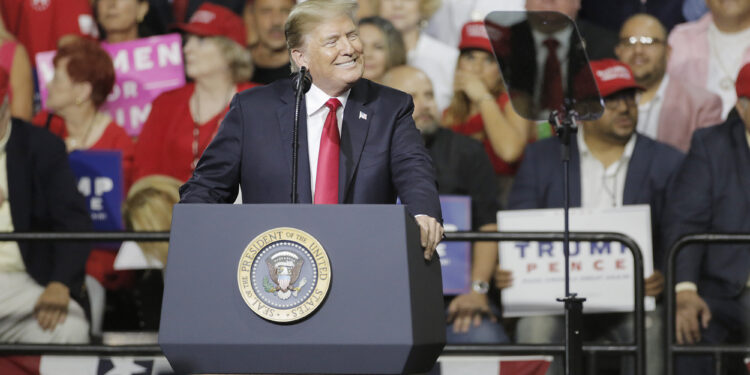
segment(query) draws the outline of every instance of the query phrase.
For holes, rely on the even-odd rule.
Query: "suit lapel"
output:
[[[367,87],[368,81],[360,79],[351,90],[344,111],[340,145],[339,182],[339,203],[344,203],[349,193],[355,172],[357,168],[364,145],[366,141],[371,119],[373,116],[372,110],[365,106],[369,100]]]
[[[299,203],[312,203],[307,134],[307,122],[306,107],[304,97],[300,105],[299,119],[299,138],[298,161],[298,184],[297,189]],[[280,96],[282,104],[277,110],[277,114],[278,122],[282,144],[282,152],[288,163],[290,179],[292,175],[293,129],[294,124],[295,104],[294,92],[291,87],[287,90],[283,90]]]
[[[630,205],[638,203],[638,192],[643,191],[642,187],[645,186],[645,182],[650,166],[651,161],[653,157],[654,148],[654,144],[650,142],[646,142],[642,136],[637,135],[636,143],[629,163],[624,187],[623,198],[623,205]]]
[[[747,143],[745,129],[742,122],[737,115],[736,119],[732,129],[732,134],[734,159],[737,160],[737,172],[744,191],[745,197],[750,205],[750,150]]]

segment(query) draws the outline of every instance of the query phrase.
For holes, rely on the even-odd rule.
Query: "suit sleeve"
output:
[[[407,205],[409,212],[413,215],[425,214],[442,222],[442,215],[440,206],[435,174],[431,159],[423,143],[421,136],[414,123],[412,117],[414,106],[410,96],[407,105],[400,108],[396,117],[396,122],[392,136],[390,152],[390,167],[394,186],[403,203]]]
[[[537,172],[539,168],[537,161],[537,154],[532,144],[528,146],[524,152],[524,156],[513,182],[508,198],[508,209],[513,210],[541,208],[536,192],[539,187],[540,182],[537,176]]]
[[[239,99],[239,95],[235,95],[230,105],[230,109],[224,119],[216,136],[203,153],[192,176],[180,189],[181,203],[232,203],[238,194],[242,153],[243,128],[244,124],[241,105]]]
[[[679,238],[686,234],[693,233],[709,232],[712,215],[712,184],[715,179],[712,174],[708,152],[700,137],[693,136],[690,151],[677,173],[671,187],[662,221],[664,249],[670,249]],[[686,247],[680,252],[675,261],[676,282],[690,281],[694,283],[698,283],[702,259],[706,250],[704,245],[692,245]]]
[[[92,222],[83,197],[78,191],[75,177],[70,167],[65,147],[62,141],[48,134],[38,138],[44,140],[38,163],[39,170],[37,174],[41,179],[40,186],[47,202],[49,202],[49,215],[51,230],[57,232],[83,232],[92,230]],[[49,280],[60,282],[70,287],[73,281],[80,279],[85,271],[85,266],[90,250],[89,244],[64,241],[54,243],[53,262],[53,270]]]

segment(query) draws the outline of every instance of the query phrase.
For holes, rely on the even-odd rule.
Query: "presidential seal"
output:
[[[287,323],[298,321],[313,313],[323,302],[329,290],[331,278],[331,268],[328,256],[324,249],[316,239],[306,232],[294,228],[282,227],[269,230],[257,236],[247,245],[239,261],[237,276],[238,286],[243,299],[252,311],[259,316],[272,322]]]

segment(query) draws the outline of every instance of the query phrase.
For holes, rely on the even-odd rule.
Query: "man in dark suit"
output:
[[[690,150],[676,177],[664,219],[665,244],[671,245],[683,235],[695,233],[750,233],[750,63],[741,69],[736,81],[737,103],[723,124],[698,130],[694,134]],[[677,255],[675,267],[676,284],[676,339],[679,344],[738,342],[750,343],[750,244],[726,245],[688,245]],[[714,374],[711,357],[679,358],[676,365],[678,374]]]
[[[0,242],[0,336],[0,342],[61,343],[88,343],[88,323],[82,307],[84,300],[83,280],[89,246],[67,242],[56,243],[32,241],[28,242]],[[64,143],[49,132],[17,119],[11,119],[7,95],[8,75],[0,68],[0,231],[91,231],[91,220],[83,198],[76,189],[76,181],[69,166]]]
[[[596,82],[605,104],[604,112],[598,120],[584,121],[576,137],[571,140],[570,183],[570,202],[572,207],[603,208],[637,204],[649,204],[651,208],[653,233],[659,233],[659,224],[668,187],[684,155],[677,150],[636,133],[638,110],[635,99],[636,91],[642,89],[636,83],[630,70],[625,64],[611,58],[590,63]],[[563,206],[564,191],[560,143],[557,137],[529,144],[510,194],[508,209],[559,208]],[[549,317],[528,317],[520,319],[517,328],[517,340],[521,342],[548,343],[552,341],[562,341],[564,330],[562,316]],[[597,325],[597,330],[586,330],[587,339],[621,341],[632,341],[632,314],[598,314],[585,317],[585,323]],[[664,356],[660,354],[661,318],[658,309],[647,314],[650,324],[647,331],[647,374],[661,374]],[[658,296],[663,288],[660,246],[654,246],[655,273],[646,279],[646,295]],[[560,368],[553,365],[553,372]]]
[[[363,70],[362,46],[354,20],[356,2],[352,0],[310,0],[299,4],[292,10],[284,28],[294,70],[304,65],[310,72],[313,84],[301,106],[298,187],[299,201],[303,203],[328,204],[344,203],[375,204],[395,203],[397,195],[415,217],[420,229],[425,258],[430,259],[442,235],[440,205],[431,161],[412,119],[413,103],[408,95],[361,78]],[[290,203],[292,159],[292,132],[295,100],[292,80],[286,79],[239,94],[235,97],[216,137],[204,153],[192,177],[181,189],[181,203],[232,202],[241,184],[243,203]]]

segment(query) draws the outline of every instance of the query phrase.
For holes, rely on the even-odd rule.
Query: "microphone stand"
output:
[[[294,79],[295,99],[295,109],[293,131],[292,158],[292,181],[291,200],[292,204],[298,203],[298,193],[297,189],[298,181],[298,159],[299,137],[299,116],[301,101],[305,94],[310,88],[312,83],[312,79],[309,72],[306,67],[302,66]]]
[[[564,234],[563,247],[565,259],[565,297],[556,300],[564,303],[565,309],[565,358],[564,362],[565,368],[564,375],[578,375],[583,373],[583,341],[582,337],[583,311],[583,303],[586,299],[570,292],[569,237],[569,211],[570,203],[569,198],[570,172],[570,144],[571,136],[577,132],[576,118],[578,114],[566,104],[564,112],[552,111],[549,116],[549,122],[553,125],[562,145],[561,151],[562,155],[564,179]]]

